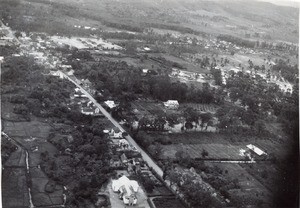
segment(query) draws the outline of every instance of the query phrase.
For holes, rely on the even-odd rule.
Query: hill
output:
[[[298,43],[299,8],[280,6],[266,2],[254,1],[233,1],[225,0],[221,1],[209,0],[130,0],[63,0],[59,1],[41,0],[26,0],[22,1],[16,0],[1,0],[2,8],[2,18],[7,12],[7,6],[13,14],[6,20],[11,23],[13,27],[23,30],[29,29],[50,32],[59,32],[63,31],[68,27],[72,28],[75,24],[92,26],[104,30],[122,29],[139,32],[148,27],[200,34],[216,35],[225,34],[251,39],[263,39],[271,41],[285,41],[294,43]],[[15,4],[19,6],[9,6]]]

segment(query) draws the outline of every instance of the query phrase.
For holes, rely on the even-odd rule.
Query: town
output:
[[[185,6],[181,0],[157,1],[126,1],[90,0],[84,1],[64,0],[60,2],[27,0],[3,0],[0,4],[1,135],[2,183],[2,205],[7,208],[20,207],[120,208],[129,207],[157,208],[216,207],[297,207],[299,187],[298,180],[299,101],[298,44],[299,8],[279,6],[264,2],[252,2],[240,11],[240,7],[246,1],[228,2],[229,7],[214,1],[196,3],[190,0]],[[269,14],[250,9],[269,8]],[[270,15],[260,23],[260,15]],[[239,12],[245,12],[242,16],[234,16]]]

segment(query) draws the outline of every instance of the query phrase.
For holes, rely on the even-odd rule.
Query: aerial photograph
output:
[[[299,202],[299,28],[299,2],[291,0],[0,0],[1,156],[1,184],[0,207],[9,208],[223,208],[299,208]]]

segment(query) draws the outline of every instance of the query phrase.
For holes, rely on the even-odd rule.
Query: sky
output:
[[[286,6],[290,6],[298,8],[300,8],[300,0],[258,0],[260,1],[269,2],[277,5]]]

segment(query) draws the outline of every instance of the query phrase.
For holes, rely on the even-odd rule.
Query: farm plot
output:
[[[205,150],[209,153],[208,154],[207,159],[227,159],[238,160],[245,159],[245,157],[240,155],[240,149],[244,148],[246,147],[241,145],[219,144],[184,144],[186,145],[180,144],[173,144],[171,145],[167,145],[163,146],[163,158],[175,158],[175,155],[177,151],[183,151],[189,154],[191,158],[203,158],[202,155],[202,151]]]
[[[183,133],[179,133],[164,135],[153,133],[149,134],[156,138],[168,137],[166,138],[171,141],[172,144],[209,144],[213,143],[222,144],[229,144],[231,143],[226,140],[225,140],[223,135],[222,134],[207,132],[187,132]]]
[[[164,114],[165,110],[162,103],[147,102],[143,102],[139,101],[137,102],[133,102],[132,104],[132,108],[134,109],[136,109],[140,112],[137,114],[147,115],[159,114],[157,115]]]
[[[242,200],[242,202],[240,203],[247,204],[253,204],[253,201],[249,203],[249,200],[254,200],[256,203],[259,199],[266,203],[271,203],[272,199],[272,197],[270,191],[257,180],[242,167],[238,164],[221,163],[217,163],[205,162],[205,165],[212,167],[215,166],[221,169],[224,176],[224,177],[228,177],[230,179],[234,180],[238,180],[238,183],[240,187],[239,189],[231,189],[228,191],[231,197],[234,201],[238,201]],[[253,164],[243,164],[246,165],[250,166]]]
[[[190,63],[187,61],[181,58],[176,57],[172,55],[165,53],[161,53],[160,52],[159,57],[162,57],[169,61],[177,63],[184,67],[187,71],[191,72],[204,73],[207,71],[205,70],[200,68],[191,63]],[[152,55],[157,57],[157,54],[150,54]]]
[[[26,177],[25,168],[4,168],[2,174],[2,193],[3,207],[8,207],[6,208],[15,207],[29,207],[29,197],[28,188],[26,182]]]
[[[204,112],[208,112],[215,113],[217,110],[217,106],[209,104],[204,104],[188,103],[184,103],[180,105],[180,108],[184,108],[191,107],[199,111]]]
[[[5,121],[4,124],[4,131],[9,135],[12,137],[32,137],[47,138],[51,127],[48,124],[37,121],[25,122],[11,122]]]
[[[32,186],[32,193],[33,201],[34,205],[39,206],[50,206],[59,205],[63,204],[63,187],[60,185],[55,184],[53,188],[53,192],[51,193],[46,192],[46,188],[47,184],[49,181],[48,177],[43,173],[41,169],[37,168],[31,168]]]

